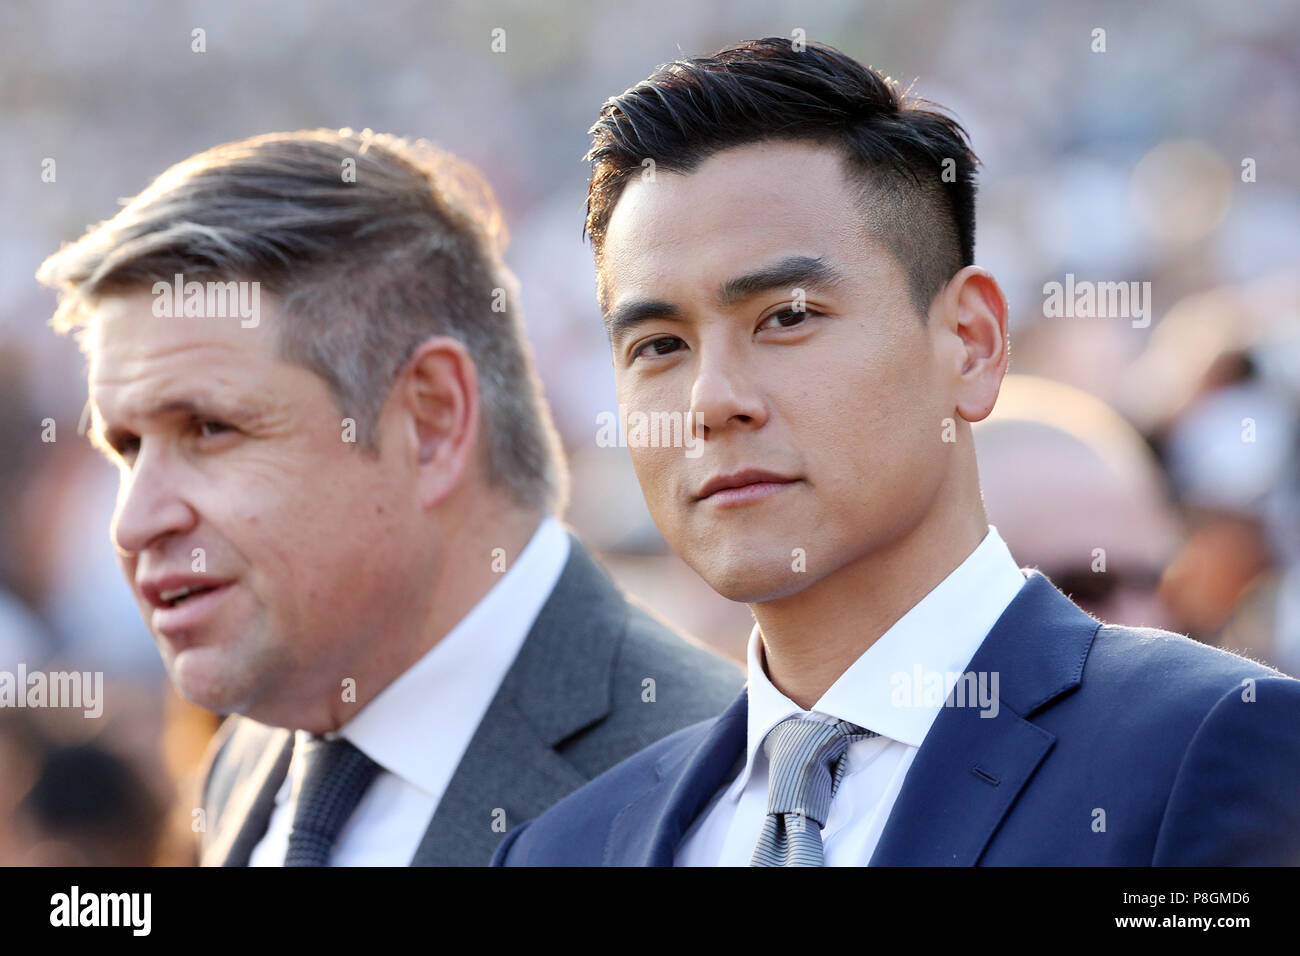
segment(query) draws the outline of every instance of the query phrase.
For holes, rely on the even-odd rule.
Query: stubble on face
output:
[[[121,483],[112,531],[122,570],[148,624],[156,611],[138,585],[158,575],[202,570],[213,579],[234,582],[220,602],[194,626],[154,635],[170,677],[184,698],[218,713],[238,712],[282,727],[333,720],[342,708],[341,682],[349,677],[363,685],[382,654],[383,636],[410,626],[398,609],[409,609],[411,568],[403,568],[402,550],[411,524],[399,461],[373,460],[348,440],[343,418],[322,378],[275,355],[275,304],[256,329],[217,318],[156,318],[148,293],[104,299],[92,323],[91,400],[100,444],[118,465]]]

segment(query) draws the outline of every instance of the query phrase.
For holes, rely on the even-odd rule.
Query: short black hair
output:
[[[893,81],[829,46],[773,37],[749,41],[707,57],[677,60],[659,67],[649,78],[607,101],[589,132],[593,142],[585,158],[592,164],[585,227],[599,265],[609,219],[629,179],[651,158],[660,170],[687,174],[719,150],[763,141],[794,140],[823,143],[841,148],[850,174],[860,180],[865,217],[897,259],[908,278],[912,299],[924,318],[934,297],[957,271],[973,262],[977,158],[961,125],[930,102],[901,93]]]

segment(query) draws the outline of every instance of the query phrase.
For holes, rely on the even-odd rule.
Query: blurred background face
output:
[[[668,173],[631,180],[615,209],[607,231],[602,270],[619,403],[632,412],[702,415],[702,453],[692,458],[679,448],[629,447],[638,479],[654,520],[672,548],[723,596],[752,603],[789,595],[905,533],[927,512],[939,489],[953,445],[940,441],[941,420],[955,414],[935,359],[936,339],[913,307],[903,272],[887,249],[867,239],[856,189],[846,179],[836,150],[797,143],[765,143],[721,151],[687,175]],[[748,487],[706,495],[710,481],[729,476]],[[807,571],[794,571],[795,548],[806,553]],[[804,311],[795,311],[796,289],[804,290]]]
[[[1008,375],[992,416],[972,428],[986,513],[1021,566],[1037,567],[1087,612],[1109,623],[1170,628],[1176,623],[1157,593],[1161,574],[1178,547],[1179,519],[1164,484],[1157,460],[1136,430],[1111,408],[1078,389],[1033,376]]]
[[[359,696],[366,693],[362,678],[383,656],[382,648],[407,622],[390,616],[392,607],[419,612],[402,583],[419,576],[404,554],[415,518],[412,494],[403,494],[406,473],[392,454],[373,462],[344,437],[341,419],[322,378],[274,357],[275,311],[263,302],[261,324],[244,329],[237,318],[155,318],[150,294],[104,299],[91,334],[90,393],[96,431],[120,469],[120,486],[111,531],[119,562],[176,688],[193,703],[218,712],[237,711],[268,722],[291,721],[298,710],[338,700],[343,677],[357,678]],[[175,574],[212,589],[163,608],[148,584]]]
[[[1169,508],[1147,484],[1131,483],[1083,448],[1061,447],[1056,455],[1045,454],[1046,448],[1024,448],[981,460],[981,480],[988,517],[1021,565],[1037,567],[1083,608],[1105,622],[1169,628],[1174,622],[1158,598],[1157,588],[1167,552]]]

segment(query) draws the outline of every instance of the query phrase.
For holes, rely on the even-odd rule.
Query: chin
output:
[[[181,697],[191,704],[218,715],[227,715],[237,713],[244,714],[248,709],[246,701],[236,695],[213,691],[210,687],[189,685],[173,682],[174,686]]]
[[[216,690],[206,685],[199,686],[175,684],[178,693],[188,702],[203,709],[219,715],[238,714],[246,714],[250,708],[247,696],[229,692],[224,690]]]
[[[793,572],[787,564],[783,569],[775,571],[768,565],[759,565],[752,561],[722,566],[716,565],[696,568],[697,572],[720,595],[730,600],[748,604],[757,604],[781,599],[798,593],[813,583],[813,578],[806,572]]]
[[[250,688],[232,674],[223,672],[219,662],[201,659],[196,649],[178,654],[169,669],[171,680],[179,695],[193,705],[218,714],[243,713],[247,711],[251,700]]]

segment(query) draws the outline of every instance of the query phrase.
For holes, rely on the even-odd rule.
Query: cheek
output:
[[[237,547],[245,543],[252,549],[292,552],[302,550],[304,540],[320,533],[332,523],[332,511],[321,489],[304,477],[283,471],[267,473],[259,470],[242,481],[238,490],[222,497],[227,520],[220,523],[228,526]]]
[[[681,453],[680,449],[645,447],[629,447],[628,451],[644,498],[654,520],[661,524],[665,521],[673,522],[677,520],[676,511],[677,504],[675,490],[678,484]]]
[[[673,473],[672,449],[636,445],[633,433],[637,415],[672,408],[672,390],[665,386],[664,375],[652,380],[621,375],[616,377],[616,398],[623,441],[627,442],[627,451],[647,503],[658,521],[657,505],[670,498]]]
[[[333,457],[312,460],[296,456],[250,462],[206,504],[217,510],[206,512],[215,528],[256,572],[295,590],[332,577],[339,567],[356,566],[356,550],[377,534],[373,521],[377,502],[381,502],[385,486],[377,475],[361,474],[361,465]]]
[[[936,459],[951,446],[943,444],[944,425],[921,354],[883,347],[866,350],[860,346],[847,353],[859,357],[866,351],[868,359],[833,357],[824,362],[816,391],[803,390],[800,402],[785,403],[813,475],[826,490],[836,489],[829,499],[856,508],[923,489],[926,474],[934,472]]]

